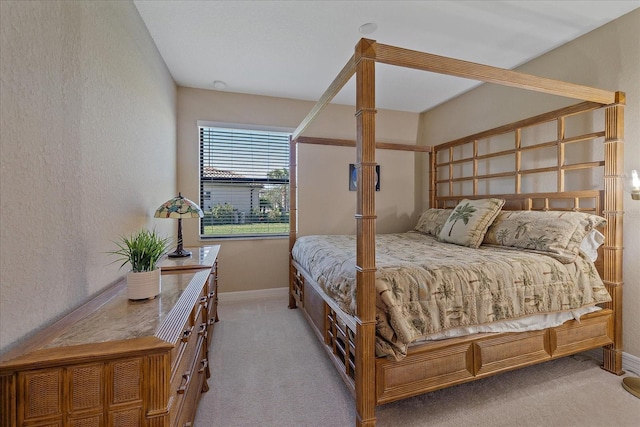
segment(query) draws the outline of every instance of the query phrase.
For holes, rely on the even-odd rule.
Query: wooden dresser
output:
[[[219,246],[190,249],[195,252],[190,259],[166,259],[162,261],[162,292],[155,299],[142,301],[129,301],[126,296],[126,284],[124,280],[109,288],[61,320],[39,332],[35,337],[3,357],[0,363],[0,427],[31,426],[70,426],[75,427],[132,426],[167,427],[192,425],[200,394],[208,389],[208,350],[217,313],[217,258]]]

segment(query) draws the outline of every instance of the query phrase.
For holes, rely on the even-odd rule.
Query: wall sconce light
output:
[[[640,179],[638,173],[638,171],[634,169],[631,172],[630,176],[625,177],[624,187],[626,191],[630,192],[632,200],[640,200]]]

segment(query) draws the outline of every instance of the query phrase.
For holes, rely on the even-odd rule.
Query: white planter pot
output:
[[[127,273],[127,297],[132,300],[150,299],[155,297],[160,293],[161,281],[161,271],[158,267],[156,270],[145,272],[131,272]]]

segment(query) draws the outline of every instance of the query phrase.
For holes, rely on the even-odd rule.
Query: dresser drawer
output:
[[[207,324],[203,322],[197,326],[190,338],[175,369],[172,373],[170,387],[170,424],[173,425],[173,421],[177,415],[183,403],[183,401],[197,374],[193,369],[201,359],[206,356],[205,348],[207,341]]]
[[[195,341],[196,327],[189,320],[182,329],[182,333],[179,340],[175,343],[174,342],[174,347],[171,352],[171,369],[172,377],[178,369],[178,366],[183,358],[185,353],[188,349],[190,344],[193,346],[192,342]]]
[[[198,350],[200,346],[206,345],[207,329],[206,323],[201,323],[196,327],[194,327],[194,331],[190,336],[187,342],[183,344],[183,349],[177,362],[172,368],[171,379],[171,390],[177,390],[182,381],[181,379],[185,372],[189,371]],[[200,343],[203,338],[205,343],[205,344]]]
[[[174,348],[172,351],[172,360],[171,364],[172,368],[172,375],[176,372],[178,365],[181,364],[184,357],[184,353],[187,352],[191,343],[197,339],[195,337],[199,331],[199,327],[206,315],[206,298],[204,295],[204,288],[203,290],[198,303],[194,305],[186,319],[182,328],[182,332],[175,342],[173,342]]]
[[[62,421],[63,415],[64,397],[63,393],[64,387],[64,368],[55,368],[53,369],[44,369],[21,372],[18,375],[18,385],[17,389],[18,403],[18,425],[22,425],[28,423],[51,423],[52,426]]]
[[[213,268],[209,279],[208,286],[209,308],[209,314],[210,324],[212,325],[213,323],[218,321],[217,307],[218,303],[218,273],[217,269],[218,265],[216,261]]]
[[[184,393],[179,405],[176,407],[177,411],[175,423],[171,417],[170,425],[174,427],[183,427],[192,425],[199,399],[201,394],[205,388],[206,374],[208,363],[206,356],[206,351],[205,346],[206,340],[203,335],[198,341],[198,351],[197,356],[193,361],[190,371],[190,380],[186,386]]]

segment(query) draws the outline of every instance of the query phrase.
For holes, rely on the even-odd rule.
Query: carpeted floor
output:
[[[195,422],[195,427],[286,427],[355,426],[354,400],[316,339],[299,310],[289,310],[285,299],[271,298],[263,300],[221,304],[219,308],[220,322],[216,324],[210,356],[212,376],[209,380],[210,390],[202,395]],[[578,427],[603,426],[640,427],[640,400],[622,389],[621,378],[600,369],[597,361],[581,354],[381,406],[376,409],[378,427],[451,426],[534,427]]]

